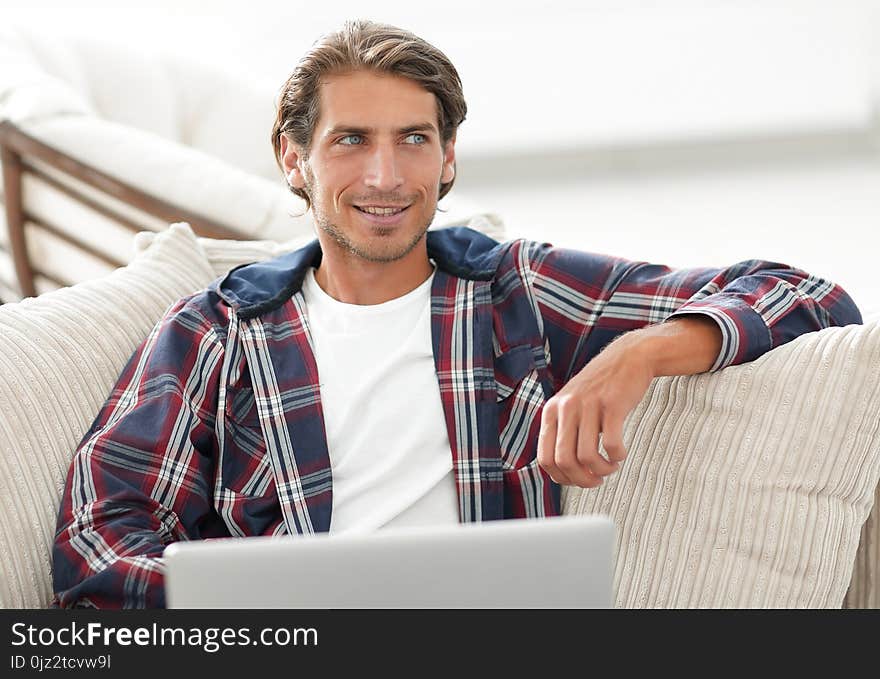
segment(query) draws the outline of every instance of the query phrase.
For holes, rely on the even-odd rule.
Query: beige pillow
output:
[[[628,459],[598,490],[564,489],[563,510],[565,514],[601,513],[610,515],[617,524],[616,607],[767,607],[840,608],[855,569],[855,589],[868,590],[876,576],[876,544],[863,546],[861,572],[856,557],[862,530],[874,501],[880,470],[880,323],[829,329],[804,335],[748,364],[728,368],[714,374],[657,379],[625,425]],[[868,592],[854,593],[849,605],[870,605]]]
[[[194,235],[186,225],[174,225],[154,238],[152,245],[127,266],[99,280],[91,281],[17,303],[0,306],[0,447],[0,607],[46,607],[52,599],[51,552],[61,492],[73,452],[107,396],[128,358],[168,307],[179,298],[204,287],[215,275]]]

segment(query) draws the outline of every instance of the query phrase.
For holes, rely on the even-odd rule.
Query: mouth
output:
[[[398,223],[411,205],[402,205],[398,206],[392,205],[354,205],[353,207],[368,221],[374,224],[381,225],[392,225]]]

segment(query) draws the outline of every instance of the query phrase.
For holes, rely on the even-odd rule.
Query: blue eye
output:
[[[407,143],[411,143],[419,145],[423,144],[427,142],[427,138],[424,134],[414,133],[407,136],[405,140],[414,140],[412,141],[407,141]]]
[[[345,145],[357,145],[361,143],[363,139],[362,135],[352,134],[353,135],[348,135],[340,139],[338,143]],[[355,141],[346,141],[348,140],[357,140]]]

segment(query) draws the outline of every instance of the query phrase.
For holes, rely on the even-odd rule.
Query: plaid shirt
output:
[[[301,289],[305,271],[321,262],[318,242],[277,259],[238,268],[204,291],[175,303],[131,358],[72,460],[60,510],[54,550],[55,606],[163,607],[162,551],[172,541],[238,536],[311,533],[329,530],[332,501],[332,473],[324,429],[318,376]],[[683,314],[705,314],[718,322],[724,340],[713,370],[750,360],[804,332],[862,321],[849,295],[834,284],[780,264],[749,260],[725,269],[679,270],[523,241],[500,244],[470,229],[454,228],[428,232],[428,253],[437,265],[431,300],[433,350],[450,445],[462,522],[557,515],[561,491],[537,465],[536,446],[543,404],[610,341],[624,332]]]

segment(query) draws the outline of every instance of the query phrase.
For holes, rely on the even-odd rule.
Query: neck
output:
[[[343,303],[362,305],[375,305],[400,297],[415,289],[431,275],[433,268],[428,258],[425,237],[416,248],[401,259],[390,262],[372,262],[342,250],[334,243],[326,243],[320,237],[322,249],[322,261],[315,273],[315,280],[328,295]]]

